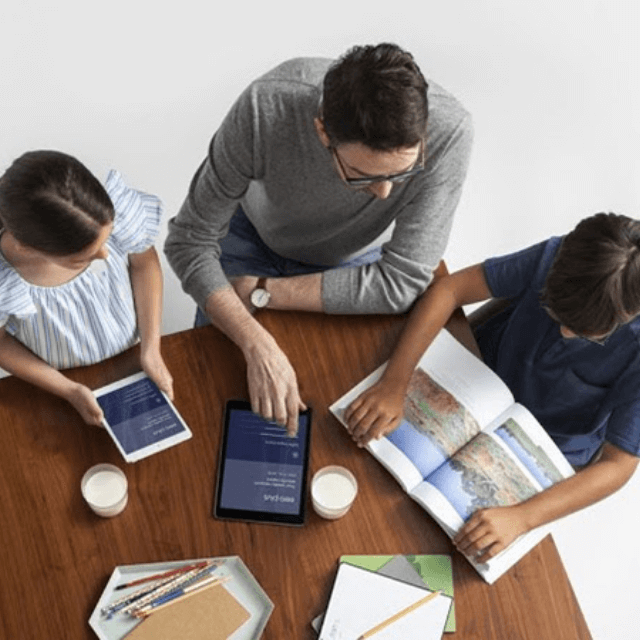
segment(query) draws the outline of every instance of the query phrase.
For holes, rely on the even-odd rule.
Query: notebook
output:
[[[250,614],[221,584],[187,596],[149,615],[126,636],[126,640],[208,640],[225,640],[250,618]]]
[[[342,555],[340,561],[379,573],[418,586],[432,590],[439,590],[454,599],[454,586],[451,556],[442,554],[419,555],[409,554],[405,555]],[[455,599],[453,600],[445,629],[446,633],[456,631],[455,610]]]
[[[428,595],[431,591],[368,570],[345,563],[340,563],[318,640],[354,640],[407,607]],[[452,602],[449,596],[442,594],[429,602],[412,611],[375,635],[375,640],[396,640],[400,638],[419,638],[423,640],[441,640]]]

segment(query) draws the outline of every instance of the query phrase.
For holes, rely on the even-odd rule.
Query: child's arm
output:
[[[25,347],[21,343],[6,332],[4,328],[0,328],[0,366],[8,372],[64,399],[71,403],[86,423],[101,426],[103,417],[103,413],[92,392],[84,385],[74,382],[42,360]]]
[[[638,464],[639,458],[605,441],[601,457],[595,462],[581,470],[575,475],[552,486],[522,503],[514,506],[485,509],[475,512],[458,533],[453,540],[460,551],[475,558],[479,562],[484,562],[501,551],[519,536],[534,528],[575,512],[607,497],[619,489],[630,479]]]
[[[142,370],[173,400],[173,379],[161,355],[160,348],[163,285],[163,278],[159,260],[156,249],[152,247],[143,252],[129,255],[130,273],[140,339],[140,355]]]
[[[482,265],[478,264],[435,280],[418,300],[411,312],[398,344],[380,380],[352,402],[345,412],[345,419],[352,437],[362,447],[373,438],[379,438],[396,428],[402,416],[404,399],[411,376],[425,350],[447,322],[454,311],[461,306],[490,298],[491,293],[486,282]]]

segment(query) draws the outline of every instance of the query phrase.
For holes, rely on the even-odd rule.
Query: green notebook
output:
[[[454,594],[451,557],[447,555],[347,555],[341,556],[340,561],[389,576],[417,586],[425,586],[432,591],[441,590],[445,594],[453,598]],[[445,628],[445,632],[452,632],[456,631],[455,612],[455,604],[452,604]]]

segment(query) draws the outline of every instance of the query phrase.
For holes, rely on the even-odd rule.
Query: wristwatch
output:
[[[256,287],[251,293],[250,298],[251,304],[257,309],[266,308],[272,295],[266,290],[266,277],[260,277],[257,282]]]

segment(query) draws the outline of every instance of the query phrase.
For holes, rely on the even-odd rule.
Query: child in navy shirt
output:
[[[360,446],[397,428],[402,415],[404,399],[409,379],[422,354],[457,307],[493,297],[509,300],[505,308],[476,329],[476,336],[485,362],[507,383],[517,401],[529,408],[579,473],[516,506],[477,510],[453,539],[460,550],[483,562],[496,555],[522,533],[599,501],[622,487],[634,472],[640,455],[640,340],[640,222],[615,214],[598,214],[580,222],[574,230],[563,238],[556,237],[513,254],[488,260],[437,280],[416,303],[402,336],[380,381],[353,401],[346,414],[350,432]]]

